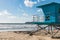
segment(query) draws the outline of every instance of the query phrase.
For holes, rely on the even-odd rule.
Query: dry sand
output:
[[[60,40],[60,39],[51,39],[53,38],[46,36],[48,35],[34,35],[30,36],[29,34],[19,33],[19,34],[12,32],[0,32],[0,40]]]

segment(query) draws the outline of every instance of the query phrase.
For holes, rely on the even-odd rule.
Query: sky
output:
[[[44,16],[43,18],[44,15],[43,10],[41,8],[37,8],[38,5],[41,5],[52,2],[59,2],[60,4],[60,0],[0,0],[0,23],[19,23],[32,22],[33,20],[32,16],[35,15],[41,16],[40,17],[40,21],[43,22],[44,22]]]

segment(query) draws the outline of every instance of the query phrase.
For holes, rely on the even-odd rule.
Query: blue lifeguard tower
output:
[[[55,24],[60,24],[60,3],[52,2],[50,3],[38,6],[36,7],[38,8],[42,8],[43,11],[45,16],[45,22],[28,22],[26,23],[38,24],[53,24],[57,25]]]
[[[44,4],[44,5],[37,6],[37,8],[42,8],[43,11],[45,16],[45,22],[26,22],[26,23],[30,23],[30,24],[37,24],[41,29],[45,29],[46,27],[43,28],[41,27],[39,25],[49,25],[47,26],[48,27],[48,32],[49,32],[49,29],[50,29],[51,33],[53,33],[52,31],[53,29],[52,29],[53,27],[60,30],[60,27],[59,26],[60,26],[60,3],[56,3],[56,2],[51,2],[52,3]],[[59,28],[58,28],[59,27]],[[50,28],[51,28],[51,29]]]
[[[60,22],[60,4],[58,3],[53,2],[51,3],[39,6],[38,7],[38,8],[42,8],[45,15],[45,21],[48,23],[52,23],[59,24]]]

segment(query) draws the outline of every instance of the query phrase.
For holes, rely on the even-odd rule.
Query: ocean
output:
[[[39,29],[37,25],[35,24],[30,24],[18,23],[0,23],[0,31],[35,31]]]
[[[40,29],[37,25],[38,24],[31,24],[19,23],[0,23],[0,29],[1,33],[3,31],[36,31]],[[40,25],[41,27],[45,27],[49,25]],[[47,28],[44,30],[48,30],[48,26]],[[55,29],[54,27],[53,30]]]

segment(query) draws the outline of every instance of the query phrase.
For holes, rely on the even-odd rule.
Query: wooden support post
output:
[[[50,25],[48,28],[48,34],[50,34]]]
[[[51,35],[53,35],[53,26],[51,26]]]

